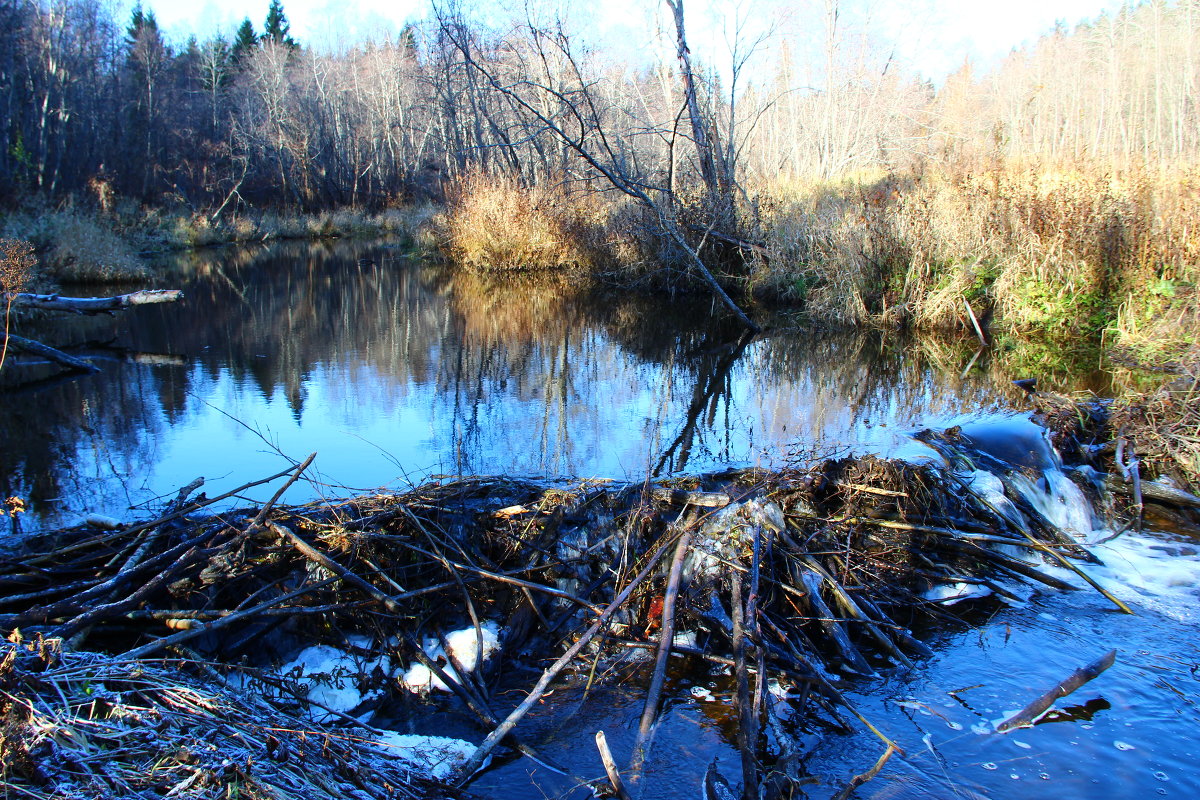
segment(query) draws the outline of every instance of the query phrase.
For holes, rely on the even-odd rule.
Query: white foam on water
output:
[[[1014,472],[1007,476],[1010,484],[1036,509],[1052,524],[1081,541],[1091,541],[1106,530],[1095,515],[1091,502],[1075,482],[1058,469],[1049,469],[1036,479],[1032,479],[1024,473]]]
[[[984,500],[1009,521],[1021,528],[1025,528],[1026,524],[1020,512],[1005,493],[1003,481],[999,477],[986,470],[978,469],[960,475],[967,483],[972,492]]]
[[[1167,534],[1129,531],[1113,538],[1114,531],[1099,520],[1086,495],[1068,476],[1056,469],[1050,469],[1036,482],[1023,475],[1013,474],[1011,484],[1050,521],[1083,543],[1100,542],[1088,547],[1102,562],[1103,566],[1080,564],[1080,568],[1112,594],[1126,602],[1135,602],[1183,622],[1200,621],[1200,557],[1189,543]],[[1085,589],[1087,584],[1073,571],[1056,565],[1045,564],[1046,571]]]
[[[1091,549],[1104,563],[1103,567],[1083,565],[1084,569],[1106,589],[1123,600],[1134,601],[1182,622],[1200,622],[1200,559],[1186,543],[1163,534],[1127,532]]]

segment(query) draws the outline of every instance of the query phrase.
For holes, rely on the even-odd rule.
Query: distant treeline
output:
[[[81,195],[104,205],[119,195],[154,205],[213,210],[251,204],[307,210],[349,205],[375,207],[416,196],[437,196],[446,181],[473,169],[503,171],[523,182],[596,179],[597,165],[579,157],[583,149],[645,184],[676,191],[699,183],[703,168],[673,56],[656,64],[622,64],[555,24],[516,19],[501,29],[435,10],[432,19],[388,39],[324,53],[293,41],[279,0],[272,2],[263,34],[246,21],[232,41],[219,35],[178,44],[166,42],[153,15],[136,8],[129,19],[117,20],[101,0],[0,0],[0,200]],[[904,71],[840,20],[837,0],[828,0],[823,30],[806,30],[805,46],[785,31],[742,43],[723,59],[696,55],[697,96],[721,173],[727,181],[751,188],[782,179],[833,178],[862,169],[902,168],[921,161],[1097,161],[1113,165],[1194,161],[1200,146],[1200,1],[1144,2],[1076,28],[1055,30],[983,76],[965,65],[939,88]]]

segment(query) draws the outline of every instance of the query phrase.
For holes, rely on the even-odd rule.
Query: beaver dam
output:
[[[209,499],[189,485],[152,520],[114,527],[107,520],[32,537],[2,562],[0,627],[7,639],[0,662],[0,766],[11,797],[412,798],[469,794],[480,775],[521,760],[565,786],[623,797],[657,796],[645,771],[669,697],[713,692],[685,676],[700,669],[728,691],[728,734],[741,759],[736,769],[696,762],[685,794],[730,797],[849,796],[889,760],[908,758],[903,745],[847,698],[847,688],[871,676],[902,672],[931,655],[915,631],[953,618],[980,596],[1019,603],[1035,592],[1097,592],[1117,615],[1130,609],[1096,578],[1113,536],[1133,535],[1154,513],[1194,532],[1200,499],[1136,463],[1134,442],[1110,433],[1104,407],[1045,400],[1041,419],[1059,431],[1056,452],[1045,430],[1023,418],[1001,430],[954,428],[918,434],[930,455],[916,462],[865,457],[821,459],[774,471],[740,470],[648,483],[446,478],[400,493],[286,507],[277,501],[313,458],[263,481],[281,484],[273,500],[258,507],[212,511],[249,486]],[[626,730],[595,730],[595,750],[565,766],[521,723],[556,694],[570,696],[571,714],[585,714],[614,681],[637,694],[637,710]],[[803,733],[831,737],[854,729],[877,736],[879,760],[841,787],[813,787],[804,770]],[[1009,697],[1016,714],[993,725],[994,736],[1029,723],[1114,661],[1100,642],[1046,697]]]

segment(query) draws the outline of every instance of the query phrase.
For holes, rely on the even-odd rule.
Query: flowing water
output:
[[[766,336],[748,343],[713,317],[709,301],[611,294],[578,299],[557,280],[482,279],[410,260],[388,246],[343,244],[195,254],[174,266],[171,281],[188,293],[182,304],[136,309],[113,319],[78,320],[47,333],[60,342],[88,342],[101,374],[63,382],[45,365],[12,362],[4,368],[0,422],[0,492],[28,500],[23,530],[75,522],[91,512],[126,519],[153,511],[159,499],[202,474],[210,496],[273,473],[316,450],[316,479],[290,489],[288,502],[414,482],[440,473],[637,477],[787,461],[848,450],[936,459],[909,435],[920,428],[961,424],[976,445],[1015,465],[1037,467],[1034,478],[1008,477],[1034,505],[1083,540],[1098,541],[1110,533],[1022,411],[1011,368],[989,353],[892,336],[832,334],[780,317]],[[1181,533],[1150,532],[1120,536],[1096,550],[1106,563],[1095,576],[1138,612],[1127,617],[1094,592],[1040,592],[1017,604],[986,597],[954,606],[964,619],[920,630],[937,654],[914,668],[848,684],[847,691],[866,716],[905,747],[859,797],[1195,797],[1200,791],[1194,764],[1200,753],[1197,544]],[[663,719],[635,797],[693,798],[711,761],[734,782],[739,773],[727,676],[696,666],[676,673]],[[523,736],[552,759],[589,778],[601,774],[592,736],[602,727],[621,762],[628,756],[641,706],[644,667],[629,662],[581,705],[581,687],[564,686],[522,724]],[[798,723],[809,797],[829,797],[853,774],[868,769],[883,748],[866,730],[847,735]],[[995,735],[990,725],[1113,647],[1119,650],[1115,667],[1059,704],[1061,711],[1029,729]],[[478,796],[513,798],[562,795],[571,783],[524,759],[497,764],[471,787]],[[1109,375],[1078,371],[1058,378],[1043,364],[1042,386],[1109,391]],[[394,724],[421,733],[479,735],[465,723],[423,721],[398,712]],[[996,478],[964,474],[978,489]],[[272,488],[247,493],[262,500]]]

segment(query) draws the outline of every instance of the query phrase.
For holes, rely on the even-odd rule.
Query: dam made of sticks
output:
[[[955,617],[954,603],[982,595],[1018,603],[1035,591],[1098,591],[1121,613],[1130,610],[1088,574],[1100,562],[1083,539],[1093,530],[1047,513],[1043,499],[1068,493],[1135,526],[1155,503],[1194,521],[1200,499],[1163,483],[1122,481],[1081,463],[1063,467],[1044,429],[1023,418],[998,435],[956,428],[917,434],[930,450],[926,460],[902,461],[866,456],[818,459],[773,471],[746,469],[652,482],[446,477],[406,491],[294,506],[278,503],[286,487],[303,477],[313,457],[256,484],[281,483],[272,501],[252,508],[213,510],[248,486],[211,499],[186,486],[157,518],[130,525],[91,524],[29,537],[0,562],[0,629],[7,638],[0,660],[5,780],[24,796],[225,796],[235,784],[241,797],[443,797],[501,754],[526,757],[554,772],[569,773],[522,738],[521,720],[558,685],[603,682],[602,665],[640,653],[644,698],[631,759],[618,764],[599,732],[596,772],[570,779],[624,797],[652,747],[671,672],[692,661],[729,669],[741,767],[742,796],[786,796],[798,779],[786,729],[801,717],[832,731],[868,728],[890,755],[899,746],[846,698],[843,687],[863,677],[909,668],[932,653],[913,629]],[[407,692],[475,718],[478,741],[453,753],[434,737],[415,745],[367,722],[372,712]],[[729,792],[726,778],[709,770],[707,796]],[[309,655],[278,666],[302,646]]]

